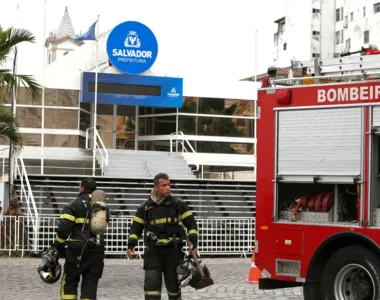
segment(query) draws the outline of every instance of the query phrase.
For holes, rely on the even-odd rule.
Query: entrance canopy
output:
[[[139,106],[182,108],[183,86],[183,78],[132,75],[103,73],[98,73],[97,90],[97,104],[113,104]],[[92,72],[82,72],[81,102],[94,103],[95,98],[96,74]]]

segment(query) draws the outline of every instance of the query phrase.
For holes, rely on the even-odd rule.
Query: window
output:
[[[78,147],[78,136],[74,135],[59,135],[45,134],[44,137],[44,145],[47,147],[68,147],[73,148]]]
[[[196,116],[180,115],[179,118],[178,130],[183,132],[185,134],[191,135],[214,136],[237,137],[254,138],[254,120],[252,119],[217,117]],[[174,129],[167,133],[162,134],[169,134],[176,131]],[[175,124],[175,116],[173,116],[174,120],[174,126]]]
[[[348,39],[346,41],[346,50],[349,51],[351,47],[351,41],[352,40]]]
[[[350,14],[350,21],[353,21],[354,19],[354,14],[352,11]]]
[[[344,23],[346,26],[348,23],[348,16],[345,16]]]
[[[45,117],[44,122],[45,128],[58,129],[78,129],[78,110],[66,109],[55,109],[45,108]]]
[[[380,1],[379,3],[375,3],[374,6],[374,13],[379,13],[380,11]]]
[[[364,44],[365,44],[369,43],[369,30],[365,30],[367,31],[364,31]]]
[[[336,9],[336,22],[339,22],[340,20],[340,9]]]
[[[366,17],[366,7],[363,7],[363,17]]]
[[[284,43],[283,46],[283,50],[286,51],[287,49],[287,43]]]
[[[45,91],[45,105],[48,106],[53,106],[78,107],[79,99],[79,91],[75,90],[53,89],[46,88]]]
[[[168,116],[148,117],[140,118],[139,121],[139,135],[161,135],[170,134],[176,131],[176,116],[174,115],[172,116]]]
[[[281,22],[280,24],[279,22],[279,33],[284,33],[285,29],[285,22]]]
[[[20,127],[33,128],[41,128],[42,120],[42,110],[41,108],[33,107],[17,107],[16,112],[16,116]]]
[[[340,31],[336,31],[335,34],[335,43],[336,45],[340,44]]]

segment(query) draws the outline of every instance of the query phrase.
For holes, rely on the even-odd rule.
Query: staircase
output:
[[[76,159],[67,160],[67,157],[63,156],[62,159],[45,159],[43,163],[43,174],[48,175],[52,174],[69,175],[85,175],[92,176],[93,165],[92,156],[84,157]],[[41,174],[41,160],[36,158],[24,158],[23,160],[25,165],[26,171],[28,175],[37,175]],[[0,163],[0,174],[8,174],[9,170],[9,163],[8,158],[4,158]],[[100,177],[101,174],[101,168],[98,162],[96,162],[95,170],[95,174]]]
[[[186,202],[193,211],[196,216],[204,218],[213,217],[254,217],[255,213],[255,199],[256,183],[250,182],[205,180],[171,179],[172,187],[172,194],[180,198]],[[29,180],[37,207],[41,216],[59,216],[62,210],[63,206],[75,198],[78,194],[78,189],[80,180],[85,177],[73,176],[55,176],[29,175]],[[95,177],[99,189],[104,190],[108,195],[107,204],[110,209],[111,215],[116,216],[125,217],[134,215],[138,207],[148,198],[153,187],[152,179],[144,179]],[[16,192],[20,194],[20,181],[16,180]]]
[[[199,249],[204,253],[208,253],[212,255],[243,255],[252,251],[254,236],[256,182],[219,180],[181,179],[172,179],[172,194],[186,202],[197,219],[198,226],[201,236],[199,243]],[[29,175],[29,180],[39,215],[37,239],[30,219],[21,217],[20,222],[24,223],[22,249],[35,253],[46,249],[54,239],[62,208],[77,196],[80,180],[86,176]],[[95,177],[98,188],[104,190],[107,194],[107,204],[110,210],[111,217],[106,240],[106,253],[114,255],[124,255],[130,226],[137,209],[148,198],[153,187],[152,179],[115,178]],[[18,178],[15,182],[17,196],[21,191],[21,183]],[[26,204],[22,203],[22,212],[26,217],[27,209]],[[143,251],[143,245],[141,240],[137,251]]]
[[[180,153],[171,153],[155,151],[143,151],[121,150],[108,150],[109,160],[108,165],[104,170],[104,176],[120,178],[153,178],[158,173],[164,172],[174,179],[195,179],[196,177],[193,173],[183,157]]]

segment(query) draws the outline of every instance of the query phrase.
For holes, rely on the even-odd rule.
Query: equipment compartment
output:
[[[359,204],[357,194],[357,185],[353,184],[323,184],[281,183],[278,183],[278,202],[278,220],[283,221],[309,223],[331,223],[335,222],[344,223],[349,223],[358,222],[358,210],[357,205]]]

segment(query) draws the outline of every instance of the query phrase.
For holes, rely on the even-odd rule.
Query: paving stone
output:
[[[274,300],[299,300],[303,299],[302,288],[294,288],[264,291],[258,289],[257,284],[250,284],[246,283],[249,271],[251,260],[243,258],[237,259],[213,259],[209,258],[204,260],[210,270],[215,283],[213,286],[197,291],[189,287],[185,287],[182,291],[184,300],[222,299],[239,300],[251,299]],[[60,282],[53,285],[46,284],[40,279],[37,270],[40,260],[36,258],[0,258],[0,299],[8,300],[46,300],[59,299]],[[105,259],[105,265],[104,272],[99,284],[98,295],[98,300],[144,300],[143,285],[144,274],[142,268],[142,260],[137,259],[132,261],[120,259]],[[162,296],[162,300],[168,300],[165,288],[163,285]],[[61,264],[65,263],[62,259]]]

